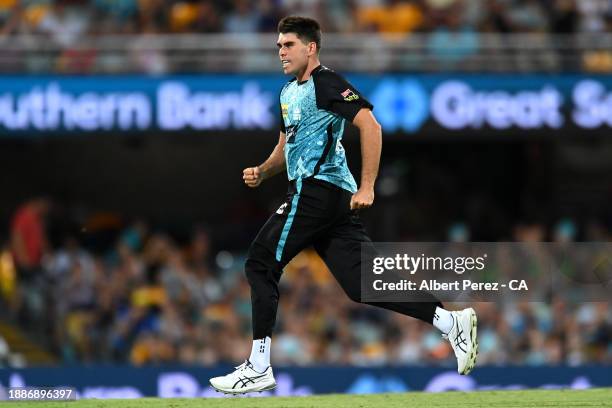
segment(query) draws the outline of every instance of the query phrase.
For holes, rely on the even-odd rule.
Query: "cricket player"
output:
[[[275,323],[279,299],[278,285],[285,265],[304,248],[313,246],[351,300],[361,303],[361,276],[362,248],[373,254],[373,245],[360,220],[358,210],[370,207],[374,200],[374,187],[380,160],[382,140],[381,127],[372,113],[373,107],[343,76],[320,64],[321,32],[318,22],[310,18],[290,16],[281,20],[278,26],[278,52],[283,72],[293,77],[284,86],[280,94],[281,125],[278,143],[263,164],[243,170],[243,179],[247,186],[254,188],[269,178],[286,171],[289,182],[287,199],[262,227],[249,249],[245,269],[251,289],[253,330],[252,353],[245,362],[227,375],[210,379],[211,386],[224,393],[239,394],[273,389],[276,385],[270,361],[271,339]],[[370,304],[419,319],[435,326],[449,340],[457,358],[459,374],[467,374],[474,368],[477,353],[476,316],[472,308],[459,311],[447,311],[431,294],[431,302],[376,302]],[[358,128],[360,135],[362,166],[359,186],[349,170],[341,140],[347,122]]]

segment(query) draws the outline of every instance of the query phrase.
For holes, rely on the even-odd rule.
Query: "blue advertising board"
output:
[[[274,369],[278,388],[255,396],[288,396],[333,393],[350,393],[357,394],[418,391],[437,392],[454,390],[465,391],[537,388],[555,389],[562,388],[582,389],[594,387],[612,386],[612,366],[554,367],[536,367],[526,366],[477,368],[470,376],[461,376],[451,369],[419,367],[380,367],[374,368],[352,367],[318,367],[291,367]],[[232,367],[220,367],[208,368],[179,366],[175,367],[146,367],[94,366],[73,366],[52,368],[0,369],[0,400],[6,397],[6,387],[43,386],[74,386],[81,398],[134,398],[146,396],[171,397],[223,397],[208,385],[208,378],[226,373]]]
[[[278,129],[278,93],[287,78],[279,75],[203,75],[189,76],[145,77],[141,76],[45,77],[6,76],[0,78],[0,136],[24,136],[66,132],[81,135],[94,132],[194,132],[214,130],[271,131]],[[507,130],[553,131],[563,129],[594,133],[612,130],[612,76],[530,75],[517,76],[499,75],[448,76],[444,75],[349,75],[348,79],[375,105],[374,111],[385,132],[412,134],[427,131],[464,134],[468,131],[490,130],[500,132]]]

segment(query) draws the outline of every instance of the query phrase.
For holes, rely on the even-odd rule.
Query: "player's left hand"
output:
[[[351,210],[368,208],[372,206],[374,199],[374,189],[360,189],[351,197],[350,208]]]

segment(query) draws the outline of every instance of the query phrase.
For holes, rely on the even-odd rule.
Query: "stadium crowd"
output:
[[[318,18],[325,33],[339,33],[341,38],[357,41],[350,34],[365,33],[378,51],[368,57],[378,62],[368,69],[421,70],[455,69],[466,66],[473,70],[489,63],[488,54],[510,49],[505,55],[518,69],[612,71],[612,54],[602,33],[612,33],[612,0],[355,0],[349,1],[294,0],[0,0],[0,71],[44,73],[50,71],[66,73],[119,72],[142,72],[153,74],[227,69],[227,62],[215,46],[194,38],[189,34],[222,34],[273,33],[281,17],[292,13]],[[260,61],[261,44],[255,38],[242,39],[243,52],[233,56],[234,64],[250,70],[260,70],[266,59]],[[410,46],[399,62],[391,63],[383,42],[389,46]],[[575,62],[561,61],[568,56],[562,51],[568,47],[578,49]],[[505,34],[529,34],[529,39],[506,40]],[[584,33],[587,40],[575,41],[565,35]],[[361,38],[355,46],[367,48],[373,45]],[[188,34],[184,37],[168,39],[167,34]],[[196,47],[195,55],[181,54],[181,50],[192,50]],[[422,58],[428,58],[433,61],[422,66]],[[96,38],[105,40],[102,47],[95,42]],[[490,69],[503,69],[492,63]],[[258,45],[250,49],[251,39]],[[539,50],[533,55],[531,45]],[[10,41],[18,35],[19,42]]]
[[[612,1],[608,0],[355,0],[348,1],[294,0],[69,0],[1,0],[0,5],[0,34],[23,33],[38,33],[50,35],[60,44],[68,46],[84,34],[204,33],[245,33],[275,31],[280,17],[289,14],[311,15],[321,21],[325,32],[376,32],[402,34],[417,32],[454,32],[459,36],[480,32],[518,33],[551,33],[598,32],[612,31]]]
[[[12,320],[48,341],[46,346],[65,362],[116,361],[138,365],[174,362],[202,365],[239,362],[249,352],[251,329],[250,289],[243,273],[243,255],[213,248],[213,235],[206,228],[196,228],[184,244],[161,232],[153,230],[141,220],[119,229],[109,251],[90,251],[73,236],[68,236],[52,250],[48,242],[44,220],[49,205],[43,200],[36,200],[22,206],[11,220],[10,243],[4,245],[0,259],[0,285],[3,310],[10,310]],[[452,350],[434,329],[424,323],[376,308],[354,303],[345,296],[317,255],[305,250],[286,269],[281,284],[280,312],[272,347],[274,364],[349,364],[353,365],[416,364],[454,365]],[[561,364],[612,363],[612,316],[609,303],[574,302],[562,296],[552,296],[545,302],[478,303],[474,305],[479,315],[480,364]],[[612,235],[602,224],[580,227],[566,218],[548,230],[543,224],[516,225],[513,240],[525,242],[548,240],[566,242],[579,238],[589,241],[609,241]],[[468,225],[454,225],[447,238],[452,241],[466,240],[470,234]]]

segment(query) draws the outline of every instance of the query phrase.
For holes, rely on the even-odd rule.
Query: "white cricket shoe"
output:
[[[244,363],[237,367],[235,371],[227,375],[218,377],[211,378],[209,382],[214,389],[220,392],[232,394],[242,394],[252,392],[259,392],[272,389],[276,387],[276,382],[274,378],[271,365],[262,373],[255,371],[251,363],[247,359]]]
[[[458,365],[458,373],[464,375],[469,374],[473,369],[475,365],[478,352],[477,329],[477,319],[475,311],[471,307],[460,311],[451,311],[454,320],[452,329],[447,335],[443,335],[450,343],[457,359]]]

